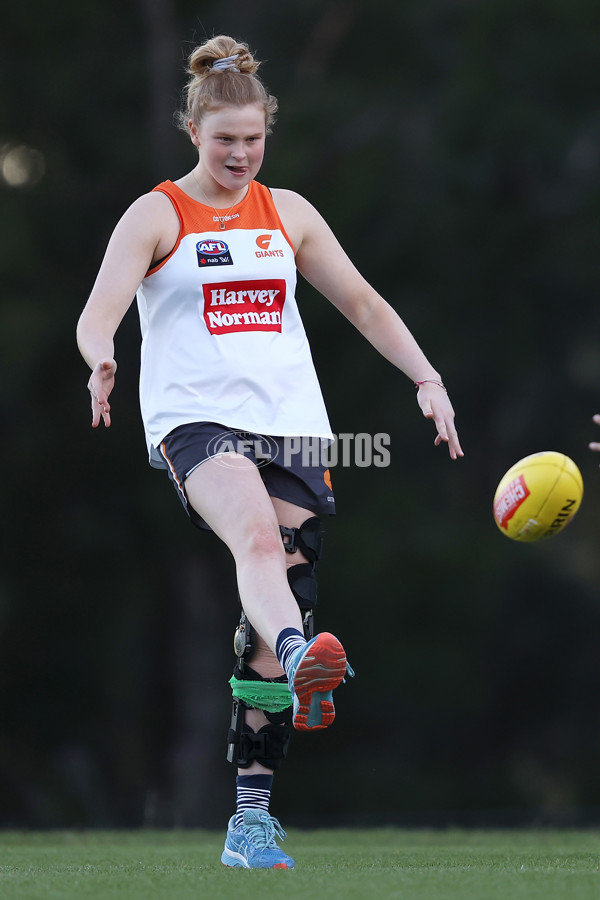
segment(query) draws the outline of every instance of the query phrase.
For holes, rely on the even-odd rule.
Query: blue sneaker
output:
[[[343,646],[332,634],[325,632],[319,634],[296,652],[296,657],[292,659],[289,671],[289,683],[293,698],[293,725],[296,730],[304,731],[324,729],[333,722],[335,715],[332,692],[343,680],[347,670],[349,675],[353,673],[347,664],[346,656]]]
[[[221,861],[225,866],[232,867],[275,869],[294,869],[294,860],[283,852],[276,843],[276,836],[284,840],[285,833],[278,820],[265,811],[257,809],[246,809],[243,816],[243,825],[235,827],[235,816],[230,819]]]

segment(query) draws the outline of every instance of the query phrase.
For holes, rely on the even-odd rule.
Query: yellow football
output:
[[[503,534],[516,541],[531,542],[557,534],[571,521],[579,508],[583,497],[583,480],[578,467],[567,455],[552,451],[543,451],[525,457],[512,466],[501,479],[494,497],[493,508],[494,520]]]

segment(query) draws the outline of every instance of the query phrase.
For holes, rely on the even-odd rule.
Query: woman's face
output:
[[[258,173],[264,157],[266,130],[264,109],[258,105],[253,104],[241,107],[225,106],[206,114],[198,127],[190,122],[190,131],[193,143],[198,147],[201,164],[206,172],[223,188],[234,191],[245,187]]]

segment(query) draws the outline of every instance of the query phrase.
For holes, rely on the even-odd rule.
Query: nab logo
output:
[[[233,261],[227,243],[217,238],[213,239],[210,238],[199,241],[196,245],[197,258],[199,267],[206,266],[213,266],[232,265]]]

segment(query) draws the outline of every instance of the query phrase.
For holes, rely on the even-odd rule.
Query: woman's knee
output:
[[[254,520],[249,523],[244,535],[244,551],[252,557],[262,559],[273,558],[283,560],[285,553],[279,528],[276,522],[270,522],[262,520]]]

